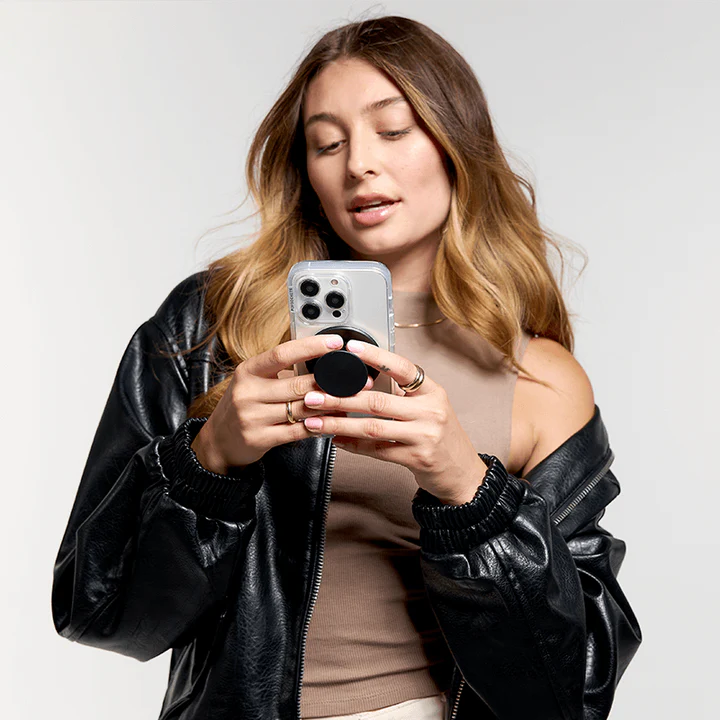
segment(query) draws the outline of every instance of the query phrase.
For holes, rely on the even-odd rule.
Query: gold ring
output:
[[[415,378],[412,382],[406,385],[399,385],[400,389],[406,392],[411,392],[416,390],[423,383],[425,376],[423,368],[419,365],[415,364],[417,370]]]
[[[291,401],[286,401],[286,415],[288,423],[295,423],[299,421],[299,420],[294,418],[292,412]]]

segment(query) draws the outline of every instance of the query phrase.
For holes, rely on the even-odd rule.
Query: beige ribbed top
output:
[[[419,562],[419,528],[412,515],[411,502],[418,487],[410,470],[399,465],[338,449],[332,477],[332,489],[327,521],[324,563],[318,597],[309,626],[301,698],[301,712],[303,719],[363,712],[443,692],[449,685],[452,661],[424,591]],[[445,319],[440,324],[415,328],[396,328],[395,352],[423,366],[425,373],[447,391],[452,407],[477,451],[495,455],[506,465],[509,457],[513,396],[517,374],[502,363],[502,355],[482,337]],[[442,316],[430,292],[394,291],[395,320],[399,323],[428,322]],[[530,335],[523,333],[519,354],[521,361]]]

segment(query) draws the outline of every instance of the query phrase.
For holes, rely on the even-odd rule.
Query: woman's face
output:
[[[436,248],[450,207],[451,185],[444,163],[442,147],[419,125],[419,119],[396,85],[379,70],[364,61],[353,59],[336,62],[323,69],[308,86],[303,109],[303,119],[307,148],[307,170],[311,184],[333,229],[352,250],[352,257],[382,260],[396,260],[412,250]],[[366,196],[379,193],[396,202],[389,207],[359,214],[351,209],[357,196]],[[384,106],[367,109],[372,103],[385,100]]]

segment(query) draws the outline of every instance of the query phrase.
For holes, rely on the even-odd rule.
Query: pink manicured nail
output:
[[[306,428],[313,430],[317,430],[322,428],[322,419],[315,417],[307,418],[304,421]]]
[[[332,348],[341,348],[344,342],[342,336],[332,335],[327,338],[326,342],[326,346]]]
[[[306,405],[316,406],[324,404],[324,395],[315,391],[311,391],[306,394],[304,400]]]
[[[357,354],[361,354],[364,350],[364,343],[354,340],[349,340],[346,345],[346,349]]]

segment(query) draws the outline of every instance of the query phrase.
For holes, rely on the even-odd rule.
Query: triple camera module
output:
[[[324,300],[327,306],[332,309],[332,315],[338,319],[342,314],[339,309],[345,304],[345,298],[342,293],[335,291],[331,291],[325,296]],[[314,320],[318,318],[322,311],[320,305],[316,302],[303,302],[301,309],[302,316],[309,320]],[[310,279],[306,279],[301,282],[300,287],[300,291],[303,296],[314,297],[319,293],[320,287],[317,281]]]

